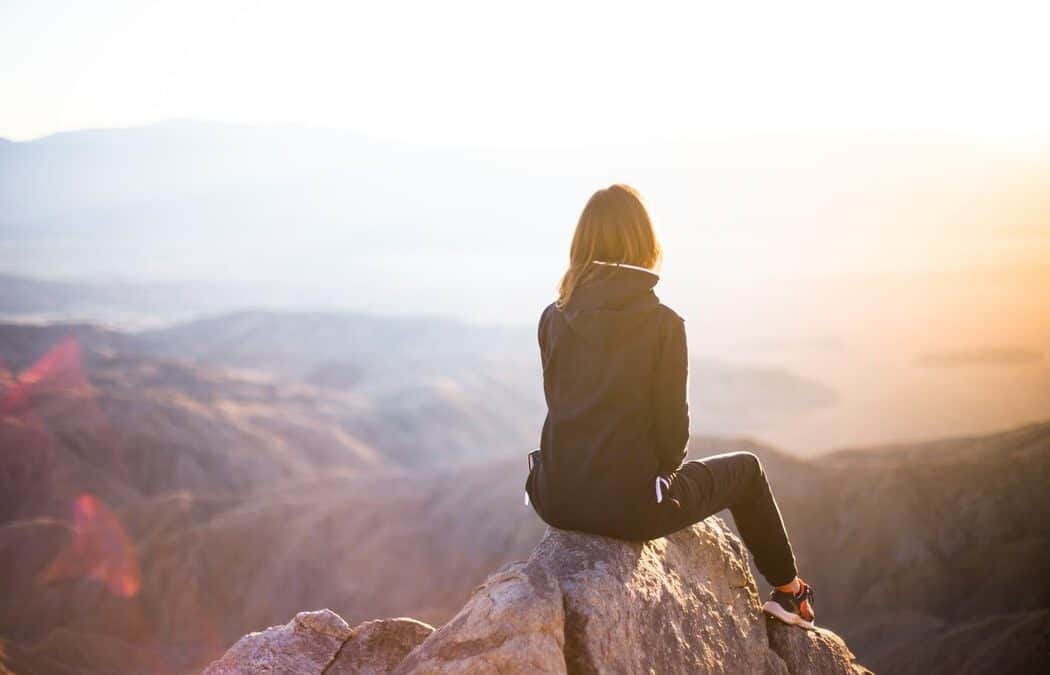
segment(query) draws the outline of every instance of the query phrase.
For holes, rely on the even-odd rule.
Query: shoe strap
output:
[[[815,604],[813,588],[804,581],[800,579],[801,588],[798,593],[793,595],[793,599],[797,602],[808,600],[811,604]]]

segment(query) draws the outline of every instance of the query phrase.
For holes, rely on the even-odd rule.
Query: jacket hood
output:
[[[593,267],[574,292],[563,312],[567,324],[576,333],[588,341],[597,344],[608,344],[622,341],[642,322],[648,319],[659,306],[659,300],[653,289],[660,277],[655,273],[638,267],[611,264],[600,264],[592,263]]]

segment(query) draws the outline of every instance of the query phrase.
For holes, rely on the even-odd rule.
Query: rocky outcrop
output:
[[[300,614],[290,624],[247,636],[205,672],[211,675],[255,672],[432,674],[437,673],[682,673],[861,674],[869,671],[858,665],[840,638],[825,630],[805,631],[764,619],[742,544],[718,518],[712,518],[666,538],[637,544],[550,528],[528,560],[509,565],[486,580],[453,619],[435,631],[406,619],[366,623],[352,630],[336,615],[326,611]],[[370,631],[381,637],[363,638]]]
[[[434,630],[430,625],[404,618],[369,621],[352,629],[342,618],[329,609],[300,613],[286,625],[271,627],[264,631],[247,635],[236,643],[222,659],[211,664],[205,671],[205,675],[236,675],[250,673],[357,675],[378,675],[392,672],[411,650],[422,642]]]

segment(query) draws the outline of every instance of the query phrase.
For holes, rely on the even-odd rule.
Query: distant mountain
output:
[[[588,193],[615,180],[634,182],[650,197],[674,246],[667,258],[684,282],[678,298],[695,302],[697,290],[715,280],[880,273],[917,266],[943,270],[967,259],[977,265],[1046,262],[1048,240],[1039,209],[1050,172],[1046,154],[1013,152],[1009,147],[892,136],[839,136],[730,138],[704,143],[507,152],[437,149],[379,142],[341,131],[290,126],[259,127],[177,121],[136,128],[70,131],[30,141],[0,144],[0,246],[5,253],[1,272],[93,282],[235,281],[293,289],[339,288],[341,296],[329,295],[327,306],[375,311],[435,312],[458,317],[509,320],[539,311],[556,280],[574,223]],[[947,252],[936,247],[947,223],[958,236],[958,245]],[[307,292],[314,305],[325,296]]]
[[[129,280],[134,283],[192,279],[272,285],[285,292],[321,287],[338,289],[343,297],[307,292],[313,302],[375,311],[407,303],[406,313],[439,311],[462,318],[471,315],[461,304],[479,301],[494,309],[491,291],[506,281],[480,286],[472,280],[486,277],[482,270],[524,265],[523,251],[536,249],[539,234],[558,235],[566,224],[543,214],[553,205],[571,218],[586,187],[524,172],[503,158],[485,158],[484,153],[433,151],[375,142],[338,131],[289,127],[261,128],[179,122],[140,128],[70,132],[0,147],[0,240],[7,273],[99,281]],[[400,269],[405,278],[381,284],[376,280]],[[548,291],[549,283],[537,285],[535,305]],[[531,198],[537,187],[548,195],[541,203]],[[492,209],[499,202],[518,204],[514,209]],[[467,199],[465,190],[484,199]],[[456,267],[470,270],[465,279]],[[468,241],[470,256],[461,253]],[[522,297],[519,290],[505,297]]]
[[[257,285],[209,282],[129,282],[58,281],[4,274],[0,274],[0,317],[9,320],[41,322],[90,322],[133,330],[154,327],[211,313],[241,309],[246,306],[280,306],[293,303],[291,297],[276,288]],[[302,301],[301,294],[294,299]]]
[[[344,312],[299,311],[239,311],[187,322],[171,327],[141,332],[138,337],[156,354],[194,360],[200,363],[280,372],[301,377],[315,372],[319,366],[350,360],[372,372],[397,370],[411,374],[445,373],[469,363],[491,362],[514,353],[530,354],[536,338],[532,327],[481,325],[437,317],[403,317]]]

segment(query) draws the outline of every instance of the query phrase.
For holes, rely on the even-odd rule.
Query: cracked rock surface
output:
[[[742,544],[717,517],[709,519],[668,537],[648,542],[628,542],[550,528],[527,560],[506,566],[479,585],[458,615],[437,630],[408,618],[367,622],[351,630],[343,620],[328,610],[300,613],[289,624],[246,636],[206,670],[207,675],[242,673],[343,673],[417,675],[424,673],[687,673],[866,674],[838,636],[823,630],[807,632],[766,619],[760,611],[756,586],[748,568]]]

